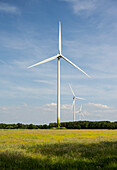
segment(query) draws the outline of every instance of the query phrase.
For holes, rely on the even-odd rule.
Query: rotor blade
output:
[[[61,54],[61,22],[59,22],[59,54]]]
[[[82,106],[81,104],[79,111],[81,112],[82,108]]]
[[[69,85],[69,86],[72,92],[73,96],[75,96],[75,95],[72,88],[70,84]]]
[[[86,99],[78,97],[75,98],[82,100],[86,100]]]
[[[42,61],[28,67],[28,68],[32,68],[33,67],[47,62],[57,58],[59,56],[55,56],[51,57]]]
[[[85,118],[84,114],[81,112],[81,115]]]
[[[90,78],[90,76],[85,72],[73,63],[68,59],[66,57],[62,56],[60,56],[68,62],[79,70]]]
[[[81,112],[81,115],[85,118],[84,114],[85,113]]]
[[[74,99],[72,104],[72,108],[73,108],[75,103],[75,99]]]

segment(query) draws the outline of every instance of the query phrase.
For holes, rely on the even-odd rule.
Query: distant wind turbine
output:
[[[85,100],[84,98],[76,97],[74,92],[70,84],[69,84],[71,91],[73,95],[73,105],[72,103],[73,111],[73,121],[75,121],[75,101],[76,99]],[[81,107],[81,109],[82,109],[82,108]]]
[[[85,119],[85,117],[82,111],[82,106],[81,104],[79,111],[78,110],[79,116],[79,120],[81,120],[81,114]]]
[[[68,59],[61,54],[61,22],[59,22],[59,53],[55,56],[49,58],[37,63],[32,65],[27,68],[29,68],[42,64],[55,59],[57,58],[58,60],[57,76],[57,124],[59,128],[60,126],[60,59],[62,58],[75,67],[83,73],[89,77],[90,77],[89,75],[73,63]]]
[[[81,115],[84,119],[86,117],[84,116],[88,115],[88,113],[85,109],[83,112],[82,107],[82,106],[81,104],[79,111],[76,112],[79,113],[79,120],[81,120]]]

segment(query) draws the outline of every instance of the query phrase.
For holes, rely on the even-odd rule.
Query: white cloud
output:
[[[41,124],[48,123],[48,119],[49,121],[50,122],[54,122],[56,119],[56,114],[54,117],[53,113],[47,111],[49,110],[46,110],[45,112],[44,107],[46,106],[33,106],[27,105],[26,103],[22,105],[3,106],[0,106],[0,118],[1,122],[10,123],[19,123],[17,122],[26,123],[32,123]]]
[[[117,109],[111,108],[113,109],[109,108],[111,109],[104,110],[100,110],[101,115],[103,113],[107,114],[110,113],[116,113],[117,111]],[[96,113],[99,113],[99,110],[95,110],[92,112]]]
[[[18,8],[15,6],[11,5],[7,3],[2,3],[1,1],[0,6],[0,12],[4,12],[8,13],[17,14],[20,12]]]
[[[79,12],[84,11],[90,11],[95,9],[96,8],[96,4],[97,0],[62,0],[69,3],[71,3],[73,10],[73,11],[75,14],[79,14]]]
[[[71,110],[72,109],[72,105],[70,104],[61,104],[61,109],[64,110]],[[45,107],[47,106],[48,108],[45,109],[51,108],[52,109],[53,108],[54,110],[57,106],[57,104],[55,103],[48,103],[50,104],[46,104]]]
[[[89,106],[92,106],[100,108],[109,109],[111,108],[107,105],[99,104],[92,103],[88,103]]]
[[[46,106],[50,107],[53,106],[51,107],[55,106],[54,107],[58,105],[55,103],[48,103],[50,104],[46,104]]]
[[[62,106],[61,104],[61,109],[66,110],[71,110],[72,109],[72,105],[70,104],[63,104]]]
[[[29,39],[26,39],[22,36],[24,35],[17,35],[19,36],[15,35],[16,36],[7,33],[5,32],[0,32],[1,36],[1,44],[3,47],[15,50],[24,50],[28,48],[34,47],[34,46],[32,43],[31,44]],[[36,49],[36,46],[35,47]]]
[[[52,82],[48,80],[49,81],[45,80],[34,80],[34,82],[40,83],[44,84],[55,85],[55,81],[53,82]]]
[[[57,117],[56,111],[57,113],[56,108],[57,104],[53,102],[54,103],[50,103],[39,106],[29,105],[27,103],[23,103],[20,105],[16,105],[8,106],[6,105],[0,106],[0,116],[1,122],[10,123],[16,123],[20,122],[25,123],[32,123],[41,124],[53,122],[56,122],[56,115]],[[96,110],[96,108],[91,108],[85,105],[83,105],[82,114],[81,112],[80,119],[83,120],[110,120],[115,121],[117,117],[116,114],[114,114],[117,110],[113,108],[111,109],[104,109],[100,107],[99,110]],[[69,104],[65,104],[61,105],[61,121],[72,121],[73,113],[71,109],[71,105]],[[79,110],[79,109],[76,105],[76,116],[76,120],[79,120],[79,113],[77,110]],[[102,107],[104,106],[106,105],[102,105]],[[97,105],[96,106],[97,108]],[[83,115],[85,116],[82,116]]]

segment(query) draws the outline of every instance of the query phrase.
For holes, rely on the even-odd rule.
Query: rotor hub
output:
[[[57,54],[57,58],[61,59],[60,58],[63,56],[61,54]]]
[[[73,96],[73,100],[77,97]]]

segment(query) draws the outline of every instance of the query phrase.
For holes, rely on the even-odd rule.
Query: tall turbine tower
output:
[[[73,121],[75,121],[75,101],[76,99],[85,100],[84,98],[76,97],[74,92],[70,84],[69,84],[71,91],[73,95],[73,105],[72,103],[73,111]]]
[[[83,73],[89,77],[90,77],[89,75],[73,63],[68,59],[61,54],[61,22],[59,22],[59,53],[55,56],[49,58],[37,63],[32,65],[27,68],[29,68],[42,64],[55,59],[57,58],[58,60],[57,75],[57,124],[59,128],[60,126],[60,59],[62,58],[75,67]]]

